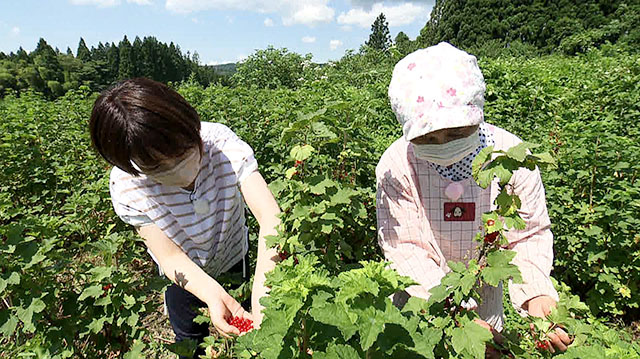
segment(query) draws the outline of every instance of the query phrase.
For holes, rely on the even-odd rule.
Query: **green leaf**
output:
[[[434,352],[435,346],[439,343],[441,338],[443,334],[442,330],[434,328],[427,327],[423,328],[421,333],[415,332],[410,334],[415,344],[414,350],[419,354],[427,358],[435,358]]]
[[[285,171],[285,176],[287,179],[291,179],[296,173],[298,168],[292,167]]]
[[[327,188],[336,187],[337,183],[329,178],[325,178],[320,181],[316,182],[310,179],[310,183],[314,183],[309,187],[311,192],[312,193],[317,195],[324,194],[325,194]]]
[[[314,148],[310,145],[306,144],[301,146],[297,145],[293,147],[290,153],[291,158],[297,161],[303,161],[309,158],[314,150]]]
[[[493,146],[489,146],[482,149],[474,159],[472,163],[472,174],[475,179],[480,172],[483,166],[490,158],[493,152]],[[487,187],[482,187],[485,188]]]
[[[521,283],[522,281],[521,275],[519,269],[514,265],[510,263],[517,253],[509,250],[499,250],[501,251],[492,252],[487,255],[487,266],[482,271],[482,279],[490,285],[497,286],[500,281],[506,280],[511,278],[514,283]]]
[[[326,352],[313,352],[313,358],[322,359],[357,359],[361,358],[357,350],[350,346],[341,344],[336,344],[332,343],[327,346]]]
[[[128,325],[132,328],[135,328],[138,322],[139,318],[139,317],[138,313],[134,313],[130,314],[126,321]]]
[[[197,349],[198,341],[194,339],[186,339],[170,344],[166,344],[165,347],[170,351],[180,356],[192,357]]]
[[[20,275],[16,272],[12,272],[7,280],[0,278],[0,294],[2,294],[5,290],[9,284],[19,284],[20,280]]]
[[[81,301],[89,297],[97,298],[98,297],[103,294],[104,291],[101,285],[95,285],[85,288],[79,297],[80,298],[77,299]]]
[[[124,354],[123,359],[143,359],[147,358],[143,355],[143,351],[146,347],[146,344],[141,340],[136,339],[133,344],[131,348],[128,352]]]
[[[346,204],[350,204],[350,198],[355,194],[353,190],[348,188],[341,188],[332,196],[331,197],[331,205]]]
[[[16,310],[16,314],[19,320],[24,323],[24,332],[33,333],[36,329],[32,319],[34,313],[39,313],[43,311],[46,307],[45,303],[39,298],[33,298],[29,306],[26,308],[21,307]]]
[[[528,142],[522,142],[517,145],[510,148],[506,151],[506,156],[507,156],[520,162],[522,162],[526,159],[527,155],[527,151],[530,149],[539,147],[540,145]]]
[[[99,267],[95,267],[89,270],[89,273],[91,273],[93,281],[96,282],[100,282],[107,278],[110,278],[112,274],[113,267],[109,267],[101,266]]]
[[[86,327],[90,330],[89,331],[96,334],[100,332],[104,326],[105,322],[107,322],[109,318],[105,317],[101,317],[99,318],[94,318],[90,324]]]
[[[378,335],[384,330],[386,321],[382,313],[373,307],[366,307],[358,319],[358,330],[360,337],[360,342],[362,350],[366,351],[370,347],[371,347],[376,340]]]
[[[320,121],[321,122],[315,122],[311,124],[311,128],[313,132],[314,136],[328,140],[334,139],[338,136],[334,133],[327,127],[325,123]]]
[[[483,359],[485,358],[485,342],[491,340],[493,336],[488,330],[475,323],[472,321],[467,321],[462,328],[456,327],[451,330],[451,340],[453,347],[457,353],[466,356],[468,355],[474,358]]]
[[[344,340],[349,340],[356,332],[358,328],[356,324],[357,319],[357,315],[349,310],[343,303],[328,303],[321,307],[312,307],[309,314],[317,321],[323,323],[336,326],[344,336]]]
[[[19,319],[15,316],[11,314],[7,313],[8,314],[9,314],[7,319],[2,325],[0,328],[0,333],[4,336],[2,337],[8,338],[13,335],[17,326],[19,322]]]
[[[205,315],[199,314],[193,320],[194,323],[199,324],[204,324],[202,323],[210,324],[211,322],[210,317]]]
[[[132,295],[126,294],[125,293],[123,300],[124,298],[124,304],[125,308],[129,309],[130,308],[136,303],[136,299]]]

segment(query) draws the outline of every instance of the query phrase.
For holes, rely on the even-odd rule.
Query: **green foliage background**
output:
[[[419,47],[447,40],[477,55],[487,83],[485,119],[552,153],[558,166],[542,171],[555,241],[554,275],[562,295],[560,308],[550,320],[565,324],[577,340],[563,358],[639,358],[640,351],[630,330],[640,319],[640,144],[640,56],[637,51],[640,38],[640,7],[629,1],[548,2],[437,1],[430,20],[415,41],[400,33],[392,46],[380,51],[366,45],[335,62],[313,64],[310,57],[271,47],[254,52],[230,78],[221,78],[210,68],[198,65],[197,54],[182,54],[178,46],[162,44],[152,37],[88,48],[81,38],[76,54],[59,52],[41,39],[35,51],[0,54],[0,119],[0,355],[44,358],[153,357],[167,350],[151,338],[146,324],[167,281],[158,278],[142,243],[113,213],[108,191],[108,167],[91,148],[86,126],[97,91],[120,79],[141,75],[170,83],[195,107],[203,120],[225,123],[254,148],[260,167],[284,212],[285,233],[271,242],[291,254],[269,278],[274,293],[268,304],[271,328],[234,343],[208,337],[208,350],[217,349],[224,355],[307,356],[301,349],[316,345],[317,357],[437,356],[479,357],[487,339],[470,321],[472,314],[462,312],[456,327],[443,316],[436,320],[425,315],[444,312],[414,299],[400,314],[385,297],[411,283],[383,268],[376,238],[374,167],[383,152],[402,133],[386,98],[392,67],[400,58]],[[506,302],[508,350],[519,357],[537,358],[551,355],[534,349],[537,337],[527,333],[528,324]],[[452,287],[464,287],[475,268],[453,265]],[[252,242],[257,239],[257,224],[250,217]],[[232,293],[247,296],[248,284]],[[535,322],[542,333],[548,322]],[[344,318],[333,318],[330,313],[345,313]],[[283,346],[263,346],[276,340]],[[449,292],[439,291],[442,300]]]
[[[99,357],[106,352],[137,352],[158,350],[139,323],[153,310],[149,301],[167,282],[158,281],[143,248],[131,230],[118,221],[112,210],[107,187],[108,167],[92,152],[86,126],[94,95],[86,86],[52,101],[30,91],[0,101],[1,134],[0,153],[0,228],[1,242],[0,317],[1,344],[5,353],[48,353],[52,357]],[[550,56],[530,59],[512,58],[479,61],[488,82],[486,120],[554,152],[559,167],[542,172],[555,238],[555,277],[568,285],[603,321],[638,320],[640,261],[640,238],[638,230],[640,208],[638,127],[639,109],[640,57],[614,45],[576,57]],[[239,85],[233,88],[217,85],[205,88],[192,81],[177,87],[205,120],[225,123],[256,150],[260,169],[276,192],[293,185],[286,193],[304,193],[306,183],[320,185],[319,174],[333,182],[343,198],[326,197],[340,210],[331,217],[313,219],[313,213],[323,214],[322,197],[303,214],[314,233],[325,233],[336,247],[328,247],[335,259],[335,270],[356,269],[361,259],[380,260],[375,240],[374,167],[382,152],[401,132],[385,97],[393,59],[370,67],[372,54],[351,54],[338,62],[303,72],[295,90],[281,86],[273,89]],[[294,165],[290,149],[310,143],[315,151],[300,170],[307,177],[302,183],[286,170]],[[278,196],[284,210],[298,197]],[[603,330],[592,318],[592,336]],[[618,341],[610,341],[607,347],[622,350]],[[614,335],[625,339],[621,330]]]

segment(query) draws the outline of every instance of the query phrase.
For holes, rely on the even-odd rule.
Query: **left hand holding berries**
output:
[[[528,311],[529,315],[542,318],[546,317],[551,312],[551,308],[556,306],[556,303],[554,299],[548,296],[542,295],[531,299],[524,303],[523,308]],[[549,339],[551,340],[552,346],[548,348],[551,352],[555,352],[554,348],[563,352],[567,350],[567,346],[573,341],[562,328],[557,327],[554,332],[548,334]]]

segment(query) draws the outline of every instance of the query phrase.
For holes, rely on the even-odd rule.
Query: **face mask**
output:
[[[200,169],[200,153],[198,149],[194,149],[191,154],[171,169],[161,172],[151,174],[147,174],[148,177],[164,185],[172,186],[187,187],[194,181]]]
[[[471,153],[480,145],[480,139],[477,130],[469,136],[442,144],[413,144],[414,153],[417,158],[443,166],[449,166],[457,162],[458,162]]]

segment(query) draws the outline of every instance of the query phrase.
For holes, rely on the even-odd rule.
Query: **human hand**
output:
[[[551,312],[551,308],[556,307],[556,301],[552,298],[542,294],[541,296],[535,297],[529,300],[523,304],[523,308],[532,316],[537,317],[544,318]],[[561,327],[556,327],[554,331],[547,334],[552,344],[549,349],[553,354],[556,349],[563,352],[567,350],[567,346],[573,341],[566,332]],[[533,323],[530,326],[532,331],[535,330]]]
[[[209,313],[212,323],[216,329],[223,337],[230,338],[230,334],[241,335],[241,331],[237,327],[233,326],[226,321],[234,317],[244,318],[253,321],[253,316],[242,308],[241,304],[239,303],[227,293],[223,291],[215,300],[208,304]]]

